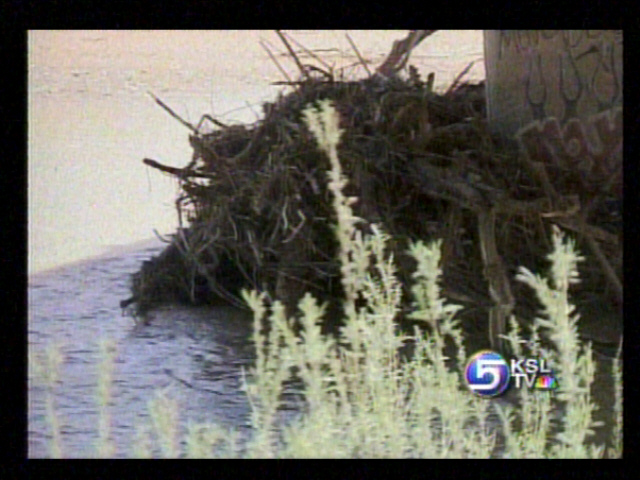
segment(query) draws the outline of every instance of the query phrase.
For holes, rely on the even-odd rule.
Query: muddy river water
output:
[[[252,349],[248,337],[252,320],[245,313],[233,309],[219,308],[214,311],[189,308],[165,308],[155,312],[153,322],[147,326],[137,326],[131,317],[123,316],[117,303],[128,294],[128,275],[153,254],[158,252],[158,246],[150,246],[136,252],[103,258],[32,277],[29,283],[29,330],[28,335],[30,355],[46,345],[58,344],[64,358],[60,371],[60,383],[54,387],[54,400],[61,427],[63,455],[67,457],[89,457],[95,455],[98,419],[96,394],[99,358],[98,339],[112,340],[116,346],[111,407],[113,440],[117,447],[116,456],[129,456],[135,428],[149,423],[147,406],[153,392],[166,389],[167,395],[179,400],[181,415],[199,423],[215,421],[225,427],[243,430],[248,420],[248,403],[241,391],[241,368],[248,367],[252,357]],[[48,456],[51,437],[45,414],[45,391],[42,382],[29,378],[29,457]]]

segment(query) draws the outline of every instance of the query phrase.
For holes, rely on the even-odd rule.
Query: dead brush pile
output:
[[[393,239],[391,243],[404,285],[408,285],[414,265],[406,252],[407,240],[443,238],[444,295],[467,308],[461,316],[471,324],[486,325],[486,317],[502,332],[507,314],[534,311],[537,306],[525,287],[512,280],[519,264],[535,271],[546,270],[544,260],[552,222],[573,231],[589,261],[584,262],[582,293],[576,292],[577,302],[621,300],[622,247],[621,242],[621,168],[608,179],[555,165],[535,165],[518,153],[517,147],[492,137],[486,123],[484,84],[455,83],[446,93],[437,93],[411,68],[409,79],[375,74],[362,81],[338,81],[329,75],[296,82],[294,91],[262,106],[264,117],[254,124],[227,126],[208,116],[202,117],[220,126],[215,132],[203,134],[196,127],[189,138],[194,160],[184,168],[167,167],[147,158],[144,163],[178,177],[183,191],[177,203],[180,227],[163,253],[145,264],[133,275],[132,294],[139,314],[163,302],[242,305],[240,288],[256,288],[286,302],[290,311],[306,290],[323,300],[339,299],[341,292],[333,226],[336,222],[327,185],[328,159],[320,152],[302,119],[302,109],[322,99],[331,99],[340,114],[344,134],[338,151],[350,183],[346,193],[359,197],[354,212],[368,223],[378,223]]]

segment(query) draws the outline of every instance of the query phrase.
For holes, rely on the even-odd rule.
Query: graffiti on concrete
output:
[[[547,41],[552,40],[560,36],[564,45],[570,48],[578,48],[582,45],[587,44],[591,44],[603,41],[607,43],[611,40],[622,48],[623,39],[622,30],[617,30],[613,31],[613,39],[610,31],[604,30],[500,30],[500,38],[499,59],[501,59],[504,51],[514,49],[519,52],[525,52],[532,49],[537,49],[542,41]]]
[[[577,168],[587,177],[594,174],[607,176],[619,167],[623,135],[622,107],[617,107],[589,116],[585,120],[577,118],[570,119],[563,123],[556,118],[550,117],[532,122],[519,130],[516,135],[521,148],[531,160],[547,163],[551,162],[569,168]]]
[[[493,120],[502,124],[517,123],[519,127],[531,121],[542,120],[549,116],[559,118],[562,125],[572,118],[612,109],[622,104],[622,58],[623,38],[621,30],[501,30],[491,35],[490,50],[487,70],[492,77],[491,88]]]
[[[622,40],[622,31],[602,30],[514,30],[498,32],[499,85],[504,85],[501,91],[505,98],[495,100],[497,115],[518,125],[515,136],[521,148],[531,160],[577,169],[585,176],[606,175],[620,168],[622,153]]]

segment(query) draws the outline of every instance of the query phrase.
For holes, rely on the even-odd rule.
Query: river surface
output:
[[[285,78],[259,44],[262,39],[292,78],[297,78],[295,65],[283,55],[284,49],[274,32],[238,31],[139,32],[97,31],[39,31],[28,33],[28,272],[28,340],[30,357],[54,344],[59,346],[63,360],[52,394],[61,432],[63,457],[94,457],[98,430],[97,399],[98,340],[112,340],[116,347],[111,408],[112,438],[117,446],[115,457],[129,457],[136,427],[149,421],[147,405],[156,391],[164,389],[179,402],[182,430],[188,421],[214,422],[242,433],[248,431],[249,405],[242,388],[241,372],[252,364],[251,320],[247,313],[230,308],[205,309],[168,307],[156,311],[149,326],[139,326],[119,309],[119,301],[129,296],[129,275],[165,246],[153,234],[173,233],[178,225],[174,203],[178,193],[178,182],[141,164],[144,157],[180,167],[192,160],[187,130],[154,103],[148,92],[154,93],[186,120],[196,125],[204,113],[227,123],[250,123],[260,118],[262,102],[273,100],[285,87],[270,85]],[[411,61],[425,75],[435,71],[435,88],[444,90],[467,64],[476,61],[467,78],[478,80],[484,78],[481,31],[439,31],[416,48]],[[297,31],[290,34],[349,79],[366,76],[342,31]],[[45,388],[30,369],[28,385],[28,457],[49,457],[52,433],[47,423]],[[385,58],[395,40],[405,37],[406,31],[350,31],[350,35],[372,70]]]
[[[149,325],[137,325],[132,317],[123,315],[118,302],[128,295],[128,275],[139,267],[142,261],[159,252],[163,244],[150,245],[134,252],[109,256],[35,275],[29,279],[28,337],[30,357],[52,343],[58,345],[63,357],[59,381],[53,389],[54,403],[62,433],[62,455],[66,457],[94,457],[98,430],[97,384],[99,357],[98,339],[112,340],[116,346],[110,414],[112,438],[117,448],[115,457],[129,457],[136,427],[150,425],[148,403],[155,391],[165,390],[168,396],[178,400],[183,429],[187,419],[199,423],[215,421],[222,426],[244,432],[249,418],[249,405],[242,391],[242,368],[249,369],[253,351],[249,338],[251,319],[248,313],[231,308],[202,309],[178,307],[166,307],[155,311]],[[28,412],[28,457],[45,457],[50,455],[51,433],[46,417],[45,386],[30,373]]]

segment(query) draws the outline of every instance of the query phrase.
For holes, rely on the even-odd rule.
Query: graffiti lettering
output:
[[[604,36],[609,37],[611,31],[601,30],[575,30],[571,31],[555,30],[500,30],[500,49],[506,49],[512,46],[517,50],[524,50],[534,47],[538,47],[541,37],[544,41],[552,39],[558,35],[562,35],[563,43],[570,48],[575,48],[586,42],[590,42],[594,40],[600,39]],[[616,30],[614,34],[616,43],[622,44],[622,30]]]
[[[533,122],[520,129],[515,135],[521,148],[531,160],[546,163],[551,162],[566,168],[579,168],[585,175],[590,175],[595,166],[597,172],[601,174],[609,172],[619,164],[618,156],[622,147],[622,134],[623,124],[621,106],[613,109],[587,117],[586,124],[592,128],[587,129],[583,120],[576,118],[569,119],[562,127],[557,118],[551,117]],[[594,132],[591,136],[586,132]]]

